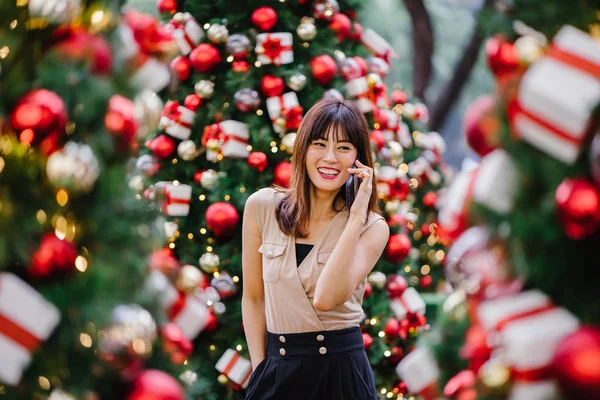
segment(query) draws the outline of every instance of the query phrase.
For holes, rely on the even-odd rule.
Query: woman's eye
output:
[[[325,147],[325,145],[323,143],[317,142],[312,143],[317,146]]]
[[[350,150],[350,148],[345,146],[341,147],[340,146],[339,150],[346,151]]]

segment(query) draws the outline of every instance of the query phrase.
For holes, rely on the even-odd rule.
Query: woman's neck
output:
[[[337,193],[335,192],[324,192],[312,187],[310,193],[310,219],[314,221],[331,219],[336,213],[333,207],[333,203],[336,197]]]

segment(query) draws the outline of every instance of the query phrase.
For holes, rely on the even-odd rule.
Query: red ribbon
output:
[[[546,56],[550,58],[554,59],[560,62],[573,67],[583,72],[599,79],[600,79],[600,64],[594,62],[563,50],[557,47],[552,46]]]
[[[514,314],[510,316],[504,318],[497,322],[493,329],[499,331],[503,330],[506,325],[517,320],[541,314],[556,307],[551,304],[547,304],[540,307]]]
[[[288,130],[293,130],[298,128],[302,120],[303,114],[303,107],[299,105],[296,105],[290,108],[286,108],[283,95],[278,96],[280,107],[280,114],[277,118],[272,118],[272,122],[274,125],[279,116],[284,118],[286,122],[285,129]]]
[[[236,352],[228,363],[222,372],[224,374],[228,376],[231,372],[240,358],[242,357]],[[239,384],[243,386],[247,382],[250,377],[252,373],[252,369],[250,368],[245,377],[241,380]]]
[[[526,370],[511,369],[511,375],[514,380],[524,382],[533,382],[550,379],[553,377],[549,368],[545,366],[542,367],[534,368]]]
[[[163,188],[164,203],[163,204],[163,212],[168,215],[168,206],[174,204],[190,204],[190,199],[186,199],[174,197],[170,194],[169,190],[166,184]]]
[[[262,51],[259,51],[259,54],[263,55],[271,60],[271,62],[278,66],[281,65],[281,53],[285,51],[292,51],[292,45],[282,45],[281,38],[275,37],[269,34],[267,34],[265,39],[262,44]]]
[[[225,133],[222,129],[220,123],[216,123],[205,127],[202,139],[202,145],[206,147],[209,140],[216,139],[219,143],[219,148],[225,144],[230,140],[239,142],[245,144],[249,143],[247,139],[241,138],[237,136]],[[219,149],[219,154],[222,151]]]
[[[181,21],[175,21],[173,20],[169,23],[176,29],[174,30],[179,30],[183,33],[183,37],[188,44],[189,44],[191,48],[195,47],[197,44],[197,42],[193,41],[186,31],[186,24],[191,21],[194,23],[191,18],[186,18]]]
[[[41,339],[35,336],[24,328],[12,320],[0,313],[0,332],[14,342],[31,352],[35,351],[41,345]]]

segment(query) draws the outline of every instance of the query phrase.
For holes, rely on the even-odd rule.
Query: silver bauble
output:
[[[227,29],[224,25],[220,24],[212,24],[207,31],[207,36],[210,41],[216,44],[223,43],[227,41],[229,37],[229,33]]]
[[[236,106],[240,111],[245,112],[256,110],[260,104],[260,97],[257,91],[253,89],[249,88],[244,88],[237,91],[234,95],[234,102]]]
[[[157,159],[151,155],[147,154],[139,157],[136,162],[136,169],[137,173],[145,177],[150,178],[159,171],[160,165]]]
[[[301,19],[300,23],[297,28],[296,31],[300,39],[307,41],[313,40],[316,36],[317,32],[317,29],[314,23],[315,22],[313,18],[305,17]]]
[[[244,58],[248,53],[251,47],[251,43],[247,36],[240,34],[233,34],[228,38],[225,49],[227,53],[237,59]]]
[[[218,181],[219,177],[218,173],[214,170],[210,169],[205,171],[204,171],[201,176],[200,181],[201,186],[206,189],[209,190],[213,189],[216,185]]]
[[[206,252],[202,255],[199,260],[199,264],[201,269],[205,272],[210,274],[214,272],[218,267],[220,263],[219,256],[215,254]]]
[[[214,82],[207,80],[200,80],[195,84],[194,89],[195,93],[200,97],[203,99],[207,99],[211,98],[214,94]]]
[[[299,91],[303,89],[306,85],[307,81],[307,77],[303,74],[298,72],[290,76],[287,81],[287,85],[293,90],[295,91]]]
[[[198,153],[196,145],[192,140],[184,140],[178,145],[177,150],[178,154],[183,160],[188,161],[192,160],[197,157]]]
[[[54,153],[48,158],[46,166],[46,172],[49,180],[52,185],[57,188],[62,188],[79,192],[88,192],[92,190],[99,175],[99,163],[90,146],[73,142],[68,142],[61,150]]]
[[[138,125],[137,136],[141,139],[145,138],[156,130],[159,124],[163,107],[163,103],[160,97],[151,90],[145,89],[136,96],[134,100],[134,118]]]

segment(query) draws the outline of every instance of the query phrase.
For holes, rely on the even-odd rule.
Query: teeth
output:
[[[335,175],[339,174],[339,171],[331,169],[323,168],[318,168],[319,172],[329,175]]]

